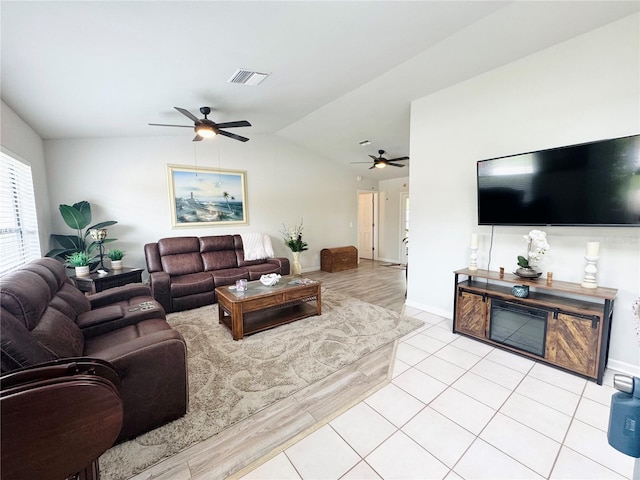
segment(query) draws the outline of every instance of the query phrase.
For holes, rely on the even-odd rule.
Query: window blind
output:
[[[31,168],[32,167],[0,151],[0,276],[18,268],[22,265],[41,256],[36,210]]]

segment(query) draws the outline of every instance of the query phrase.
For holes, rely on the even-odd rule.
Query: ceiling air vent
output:
[[[261,83],[271,73],[263,73],[240,68],[233,75],[228,81],[228,83],[236,83],[246,85],[255,86]]]

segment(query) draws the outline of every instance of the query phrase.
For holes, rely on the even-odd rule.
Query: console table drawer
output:
[[[347,247],[327,248],[321,250],[321,270],[332,273],[350,269],[357,268],[358,254],[356,247],[352,246],[345,246]]]

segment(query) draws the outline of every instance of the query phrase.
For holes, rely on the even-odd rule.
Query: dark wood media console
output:
[[[601,287],[590,289],[575,283],[552,280],[550,284],[544,279],[523,279],[512,274],[505,274],[501,277],[499,273],[485,270],[460,269],[454,272],[454,313],[453,332],[469,336],[494,346],[524,355],[536,360],[594,380],[601,385],[608,357],[609,341],[614,303],[617,289]],[[498,311],[498,305],[507,311],[512,306],[515,318],[522,312],[523,319],[530,312],[537,314],[541,355],[517,346],[517,342],[499,341],[500,334],[495,334],[497,317],[492,319],[492,312]],[[511,289],[513,285],[528,285],[531,291],[527,298],[520,298],[513,295]],[[523,323],[522,330],[526,332],[527,327]]]

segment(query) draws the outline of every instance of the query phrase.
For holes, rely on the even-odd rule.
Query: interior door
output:
[[[375,259],[375,237],[374,233],[376,228],[374,215],[375,209],[375,201],[376,195],[372,192],[360,192],[358,195],[358,252],[360,258],[371,259]]]

